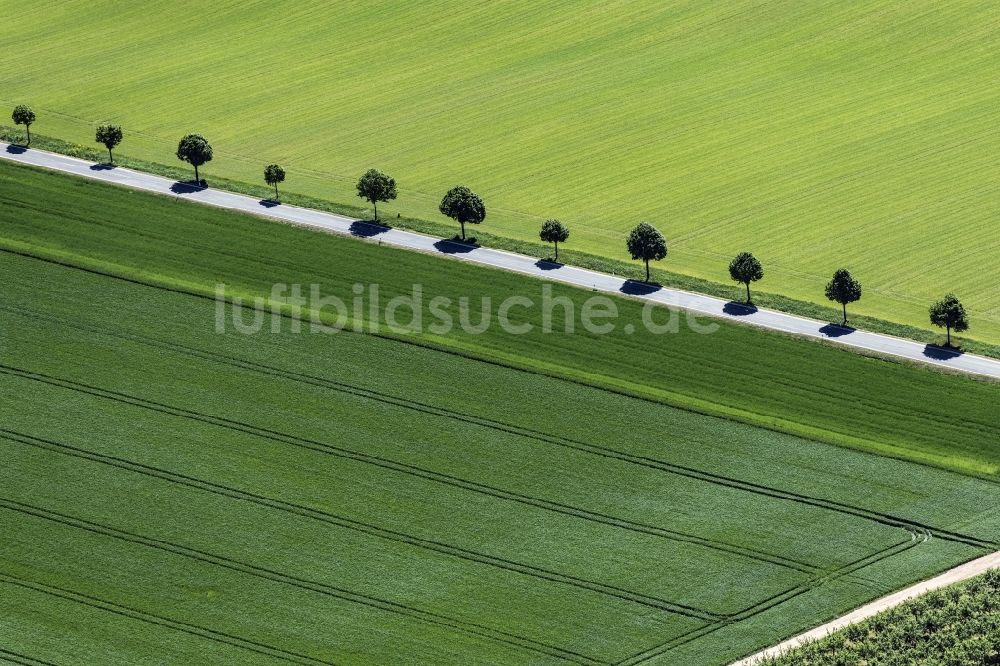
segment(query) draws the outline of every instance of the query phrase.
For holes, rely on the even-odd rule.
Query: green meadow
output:
[[[685,326],[663,335],[467,332],[295,332],[297,309],[265,300],[266,326],[241,335],[213,295],[221,282],[233,298],[269,297],[274,282],[312,284],[346,298],[354,283],[377,283],[388,300],[420,283],[428,296],[535,296],[543,284],[518,276],[21,167],[0,164],[0,526],[1,660],[66,664],[175,663],[319,664],[434,663],[723,664],[883,594],[999,546],[996,385],[854,354],[823,345],[728,324],[702,335]],[[639,303],[615,298],[622,320],[639,321]],[[591,293],[553,285],[553,293],[581,306]],[[537,312],[522,308],[516,323],[537,323]]]
[[[358,203],[352,186],[361,172],[374,165],[398,178],[401,196],[383,212],[444,222],[436,207],[444,191],[461,182],[484,195],[489,232],[521,240],[535,239],[542,219],[560,217],[573,228],[567,248],[619,259],[625,258],[623,236],[639,219],[654,222],[672,242],[666,267],[678,273],[723,282],[731,255],[749,248],[761,258],[767,271],[761,290],[823,303],[823,286],[835,268],[850,267],[866,288],[856,312],[927,329],[927,305],[947,291],[956,291],[970,310],[976,340],[1000,343],[1000,293],[997,289],[996,191],[998,136],[995,127],[998,18],[989,5],[969,0],[941,3],[891,0],[736,2],[541,2],[467,3],[449,2],[281,3],[249,2],[124,4],[106,12],[78,0],[10,5],[0,28],[8,64],[0,74],[0,104],[32,103],[39,117],[32,131],[90,146],[96,122],[114,121],[126,129],[121,154],[172,165],[178,137],[193,130],[207,135],[216,151],[204,174],[257,183],[264,164],[279,161],[289,172],[286,190],[345,203]]]

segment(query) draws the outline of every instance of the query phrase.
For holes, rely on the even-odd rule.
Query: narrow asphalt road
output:
[[[967,373],[1000,379],[1000,360],[960,353],[899,338],[836,326],[828,323],[770,310],[750,308],[718,298],[670,288],[652,288],[622,278],[574,267],[540,261],[532,257],[486,248],[476,248],[407,231],[384,228],[334,214],[259,200],[255,198],[219,190],[198,188],[159,176],[118,167],[113,168],[62,155],[0,143],[0,157],[9,161],[46,168],[119,185],[333,232],[372,239],[389,246],[446,255],[461,260],[500,268],[542,279],[613,294],[622,294],[699,314],[807,337],[828,340],[840,345],[898,357]]]
[[[1000,568],[1000,553],[992,553],[953,568],[937,576],[871,602],[841,617],[785,641],[777,645],[735,662],[730,666],[754,666],[766,658],[779,656],[802,645],[821,639],[833,632],[863,621],[875,615],[928,592],[963,581],[992,569]]]

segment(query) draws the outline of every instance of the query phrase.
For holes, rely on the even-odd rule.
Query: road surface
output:
[[[895,337],[832,325],[828,323],[770,310],[751,308],[714,297],[670,288],[652,288],[619,277],[574,267],[541,261],[535,258],[494,249],[477,248],[408,231],[385,228],[335,214],[281,204],[211,188],[199,188],[163,177],[119,167],[113,168],[58,154],[23,148],[0,142],[0,157],[10,161],[64,172],[91,179],[243,212],[336,233],[370,238],[388,246],[446,255],[460,260],[504,269],[542,279],[613,294],[623,294],[694,313],[816,339],[827,340],[840,345],[901,358],[971,374],[1000,379],[1000,360],[956,352]]]
[[[935,577],[873,601],[837,619],[801,634],[772,647],[733,663],[731,666],[753,666],[765,658],[778,656],[804,644],[823,638],[832,632],[860,622],[877,614],[930,591],[951,585],[983,573],[991,569],[1000,568],[1000,553],[992,553],[949,570]]]

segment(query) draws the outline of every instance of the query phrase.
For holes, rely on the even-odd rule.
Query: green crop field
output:
[[[388,299],[419,282],[428,295],[534,295],[542,283],[435,257],[395,250],[22,167],[0,165],[0,526],[0,659],[64,664],[245,663],[361,664],[365,663],[722,664],[884,593],[999,546],[996,385],[857,355],[811,342],[731,325],[703,335],[684,327],[672,334],[467,333],[295,333],[290,309],[256,333],[218,332],[217,282],[232,296],[268,296],[273,282],[319,284],[331,293],[350,294],[353,282],[378,283]],[[870,453],[864,448],[978,474],[980,478]],[[582,304],[586,291],[554,286],[553,293]],[[616,298],[622,317],[636,319],[638,303]]]
[[[837,666],[847,664],[864,664],[868,666],[888,666],[894,664],[921,666],[992,664],[1000,663],[1000,608],[998,604],[1000,589],[1000,571],[994,570],[966,582],[926,594],[889,611],[884,612],[858,625],[847,628],[781,657],[765,662],[760,666]]]
[[[0,73],[0,104],[31,103],[39,114],[34,132],[90,145],[95,123],[112,120],[125,126],[124,154],[170,164],[181,134],[202,131],[217,150],[203,173],[259,183],[264,163],[281,162],[289,171],[288,190],[345,202],[357,202],[352,184],[364,169],[376,165],[399,179],[401,194],[385,213],[443,220],[435,208],[445,190],[461,182],[485,196],[491,233],[532,240],[545,217],[560,217],[573,228],[568,248],[623,259],[623,233],[642,218],[656,223],[672,242],[666,266],[681,273],[725,282],[728,259],[739,250],[752,249],[766,264],[765,291],[822,303],[824,285],[835,268],[849,266],[867,288],[855,311],[928,329],[927,304],[949,290],[957,292],[973,315],[972,338],[1000,343],[998,199],[997,70],[1000,66],[999,16],[988,3],[885,0],[613,2],[346,2],[330,3],[200,2],[131,3],[103,12],[87,2],[11,3],[0,26],[7,64]]]

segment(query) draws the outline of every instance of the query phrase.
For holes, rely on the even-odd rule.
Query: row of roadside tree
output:
[[[481,197],[465,186],[456,186],[447,191],[439,206],[440,212],[460,224],[460,235],[453,240],[467,242],[466,224],[480,224],[486,219],[486,207]],[[650,282],[650,262],[666,259],[668,244],[663,234],[648,222],[640,222],[625,238],[626,247],[633,260],[643,261],[645,268],[645,282]],[[930,322],[947,330],[947,345],[951,347],[951,333],[967,331],[969,322],[964,306],[954,294],[949,293],[929,307]],[[397,196],[396,180],[374,168],[366,171],[359,179],[356,186],[358,196],[372,204],[374,211],[374,222],[379,223],[377,203],[394,200]],[[859,301],[862,295],[862,286],[847,269],[841,268],[835,272],[825,289],[825,296],[842,306],[842,325],[848,325],[847,305]],[[200,177],[199,168],[213,159],[213,149],[201,134],[187,134],[180,140],[176,153],[177,158],[194,166],[196,185],[208,186]],[[730,262],[729,273],[732,280],[746,287],[746,305],[752,305],[750,285],[764,278],[764,270],[760,261],[750,252],[738,253]],[[539,235],[540,239],[554,246],[554,260],[557,264],[559,244],[568,241],[569,228],[559,220],[549,219],[542,224]],[[108,150],[109,164],[113,164],[113,151],[125,137],[119,125],[104,124],[96,127],[95,140]],[[280,202],[279,184],[285,181],[286,171],[278,163],[264,166],[264,181],[275,190],[274,203]],[[26,145],[30,145],[30,127],[37,119],[31,108],[25,105],[17,105],[11,116],[16,125],[25,125],[27,136]]]

